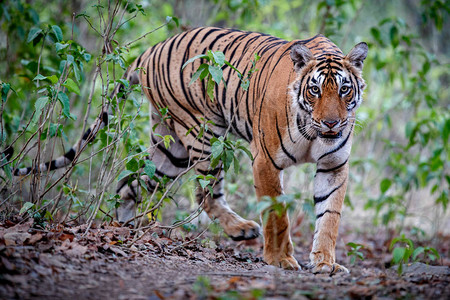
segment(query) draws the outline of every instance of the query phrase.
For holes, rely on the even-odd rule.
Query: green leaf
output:
[[[89,62],[91,58],[91,54],[87,53],[85,53],[84,52],[83,57],[86,62]]]
[[[208,58],[208,55],[202,54],[200,55],[198,55],[191,58],[183,64],[182,68],[183,70],[186,66],[187,65],[190,63],[191,63],[197,59],[202,58]]]
[[[68,97],[64,92],[60,91],[58,94],[58,100],[59,100],[61,104],[63,109],[62,108],[63,115],[67,118],[72,118],[71,114],[70,113],[70,102]]]
[[[133,174],[135,173],[129,170],[125,170],[123,171],[119,174],[119,175],[117,180],[119,181],[128,176],[132,174]]]
[[[58,52],[68,47],[70,45],[68,44],[62,44],[57,42],[56,44],[55,42],[55,47],[57,52]]]
[[[270,207],[271,207],[272,203],[269,201],[261,201],[257,203],[256,207],[256,211],[261,213]]]
[[[81,82],[82,76],[79,68],[77,64],[74,61],[73,65],[73,69],[75,76],[76,80],[79,82]]]
[[[28,44],[36,39],[37,39],[38,42],[42,33],[42,30],[40,28],[34,27],[32,27],[28,35],[27,42]]]
[[[61,30],[59,26],[55,25],[52,26],[52,31],[54,34],[58,42],[61,42],[63,38],[62,30]]]
[[[438,252],[435,248],[429,247],[427,247],[426,250],[428,252],[427,254],[430,259],[434,261],[434,260],[439,259],[440,259],[440,256]]]
[[[219,141],[215,141],[211,147],[211,154],[213,158],[217,158],[222,154],[223,150],[223,143]]]
[[[178,18],[171,16],[166,16],[166,22],[168,23],[172,21],[176,24],[177,27],[179,27],[179,22]]]
[[[209,65],[208,69],[210,74],[211,74],[213,80],[218,84],[219,84],[222,79],[223,75],[223,73],[222,69],[218,66],[213,66]]]
[[[49,136],[52,137],[56,136],[57,132],[60,130],[60,126],[59,124],[51,123],[50,122],[49,131]]]
[[[238,73],[238,75],[241,79],[242,75],[242,73],[235,67],[227,61],[223,62],[231,68]]]
[[[214,81],[210,79],[209,81],[208,79],[207,88],[207,92],[208,96],[213,103],[214,101],[214,89],[215,85]]]
[[[392,181],[390,179],[387,178],[383,179],[380,183],[380,191],[384,194],[390,187],[392,183]]]
[[[65,86],[70,92],[74,92],[75,94],[80,95],[80,90],[77,84],[70,78],[69,78],[64,82],[63,86]]]
[[[144,173],[150,178],[154,178],[153,177],[155,173],[156,169],[155,163],[154,165],[153,161],[147,160],[145,160],[145,165],[143,169]]]
[[[74,55],[67,55],[67,61],[69,64],[69,65],[73,64],[75,60],[73,56]]]
[[[383,45],[383,42],[381,36],[380,29],[379,31],[376,27],[372,27],[371,30],[370,29],[372,35],[377,42],[381,45]]]
[[[225,63],[225,57],[224,53],[220,52],[212,52],[215,62],[220,66],[223,66]]]
[[[171,146],[170,145],[171,140],[174,144],[175,142],[174,138],[170,135],[165,135],[164,138],[164,144],[166,149],[167,149]]]
[[[44,97],[41,97],[36,100],[35,105],[35,113],[33,117],[32,122],[34,124],[36,124],[41,115],[44,108],[49,101],[48,95]]]
[[[137,160],[133,158],[127,162],[126,165],[126,169],[131,171],[134,172],[138,171],[139,169],[139,165]]]
[[[412,259],[415,260],[416,260],[417,256],[418,256],[423,253],[424,253],[425,250],[424,247],[417,247],[414,251],[412,255]]]
[[[392,26],[390,30],[390,38],[392,46],[395,48],[397,47],[399,43],[398,36],[398,28],[396,26]]]
[[[251,151],[243,146],[239,146],[238,149],[242,150],[253,162],[254,159],[252,155]]]
[[[121,78],[123,79],[118,79],[117,81],[123,85],[126,89],[129,89],[130,85],[129,81],[125,79]]]
[[[33,80],[33,81],[36,80],[44,80],[48,78],[40,74],[39,74],[35,76]]]
[[[25,202],[21,209],[20,210],[19,214],[22,214],[26,212],[30,209],[34,207],[35,205],[33,203],[29,202]]]
[[[396,247],[393,252],[393,259],[394,264],[398,264],[402,262],[405,254],[406,252],[406,248],[402,247]]]
[[[203,64],[201,65],[200,65],[196,72],[193,74],[189,83],[189,86],[196,81],[199,77],[205,70],[205,68],[206,70],[208,66],[207,64]]]
[[[210,181],[209,180],[199,179],[198,179],[200,186],[201,184],[202,189],[205,189],[210,183]]]
[[[245,91],[247,91],[249,87],[250,81],[247,79],[245,79],[241,81],[241,88]]]
[[[203,71],[200,76],[200,80],[202,80],[206,77],[208,76],[208,80],[210,80],[210,76],[209,69],[208,70],[209,65],[207,64],[202,64],[206,66],[205,67]]]
[[[2,101],[5,102],[6,102],[8,94],[11,89],[11,85],[8,83],[2,83],[1,86],[2,86],[1,93]]]
[[[58,81],[58,77],[55,75],[50,75],[52,76],[48,76],[47,79],[48,79],[53,83],[51,84],[56,84]]]
[[[223,160],[224,166],[224,170],[227,171],[228,171],[231,166],[231,165],[233,162],[234,154],[233,150],[226,150],[224,154],[225,154],[225,156]]]
[[[237,175],[239,173],[240,165],[240,163],[238,159],[234,156],[233,155],[234,163],[234,171]]]
[[[214,194],[214,193],[213,189],[211,185],[208,185],[207,187],[211,196],[212,199]]]
[[[351,247],[352,248],[357,248],[359,245],[353,242],[349,242],[348,244],[347,242],[347,246]]]
[[[10,181],[11,179],[12,181],[13,176],[12,175],[10,164],[7,164],[2,167],[2,168],[4,172]],[[2,161],[1,161],[2,163],[4,162]]]

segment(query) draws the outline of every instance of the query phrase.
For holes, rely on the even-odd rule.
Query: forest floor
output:
[[[437,237],[441,259],[431,265],[416,263],[406,266],[402,276],[398,276],[396,266],[389,267],[391,257],[386,252],[389,242],[382,234],[358,236],[356,240],[363,241],[365,261],[358,260],[350,266],[347,250],[338,243],[337,260],[349,268],[351,274],[338,274],[331,277],[327,274],[315,275],[306,269],[299,271],[287,271],[267,265],[261,261],[262,251],[261,238],[250,242],[234,242],[222,237],[213,236],[208,232],[197,238],[198,234],[186,234],[192,238],[167,237],[159,230],[140,231],[141,237],[136,239],[136,232],[127,228],[99,225],[86,231],[86,225],[73,227],[57,225],[47,226],[45,230],[32,227],[32,222],[18,223],[7,221],[0,225],[0,299],[361,299],[450,299],[450,261],[448,257],[450,246],[450,237]],[[303,267],[307,262],[311,238],[294,232],[293,239],[296,245],[296,257]],[[340,234],[353,239],[355,234],[345,230]]]

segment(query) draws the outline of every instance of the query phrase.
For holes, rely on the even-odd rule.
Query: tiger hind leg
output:
[[[182,140],[183,144],[187,146],[191,159],[195,164],[195,170],[198,175],[212,175],[216,179],[209,182],[213,192],[212,196],[208,188],[202,189],[199,185],[196,195],[198,203],[202,205],[205,211],[211,219],[217,219],[227,235],[232,239],[238,241],[243,240],[254,239],[260,235],[260,227],[256,222],[242,218],[230,208],[226,201],[224,193],[224,173],[223,168],[219,166],[214,170],[210,169],[209,155],[211,154],[211,147],[208,142],[210,138],[208,136],[209,132],[205,133],[206,139],[204,140],[195,138],[191,135],[179,135]],[[175,125],[175,131],[182,133],[187,131],[182,125]],[[219,136],[221,132],[217,132],[213,135]]]
[[[150,158],[154,163],[156,167],[155,176],[161,178],[165,176],[171,179],[174,179],[189,166],[189,157],[187,151],[174,131],[169,128],[166,124],[159,124],[151,136],[151,153]],[[121,204],[116,210],[116,217],[119,223],[125,223],[135,217],[136,205],[141,202],[142,195],[141,194],[142,188],[137,178],[128,185],[129,177],[121,179],[117,186],[116,193],[121,197]],[[147,192],[152,193],[157,186],[156,181],[144,175],[139,178],[146,184]],[[163,142],[157,135],[167,136],[168,135],[172,136],[175,142],[170,144],[169,148],[165,147]],[[152,124],[157,124],[154,122],[159,122],[158,116],[152,114]]]
[[[227,235],[232,239],[236,241],[247,240],[257,238],[260,234],[260,226],[254,221],[244,219],[231,209],[225,199],[224,192],[224,172],[221,167],[214,170],[202,169],[206,165],[210,163],[200,163],[196,168],[197,174],[205,175],[210,174],[214,176],[217,180],[211,180],[211,184],[213,192],[212,196],[208,188],[203,189],[198,185],[196,196],[198,203],[202,205],[205,211],[211,219],[217,219]]]

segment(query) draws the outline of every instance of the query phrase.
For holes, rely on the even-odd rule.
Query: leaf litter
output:
[[[450,299],[450,261],[448,257],[450,246],[450,236],[439,236],[441,259],[436,265],[429,265],[419,262],[405,266],[403,276],[398,276],[396,268],[388,266],[392,257],[386,251],[389,240],[380,233],[375,236],[364,235],[356,237],[364,242],[364,261],[358,260],[355,265],[348,265],[351,274],[338,274],[332,277],[326,274],[313,274],[305,268],[301,271],[287,271],[265,264],[262,260],[262,239],[237,243],[223,237],[213,236],[208,232],[204,239],[197,239],[195,235],[190,233],[166,235],[158,226],[146,231],[106,225],[97,225],[87,230],[86,224],[77,226],[49,225],[45,229],[33,228],[33,221],[19,222],[6,221],[0,224],[0,299],[65,299],[71,297],[78,299],[97,299],[101,298],[124,299],[327,299],[331,298],[366,299],[378,298],[389,299],[407,298],[420,299]],[[309,246],[308,239],[295,233],[292,238],[296,244],[296,257],[302,266],[307,266]],[[344,246],[337,246],[337,261],[348,262]],[[346,240],[357,238],[348,233],[343,233]]]

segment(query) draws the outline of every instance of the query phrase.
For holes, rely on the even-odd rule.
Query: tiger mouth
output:
[[[342,137],[342,131],[336,132],[330,131],[326,131],[328,132],[319,132],[319,137],[323,138],[332,139],[337,139],[341,137]]]

